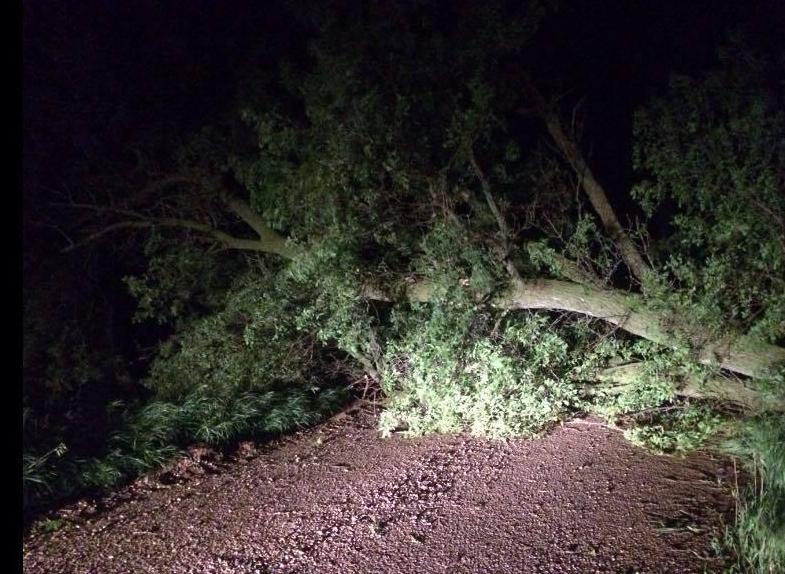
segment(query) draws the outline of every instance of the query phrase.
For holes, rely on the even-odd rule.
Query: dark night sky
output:
[[[24,133],[24,222],[38,220],[53,191],[72,184],[70,170],[92,156],[130,162],[129,141],[169,141],[172,134],[184,134],[232,107],[239,80],[249,70],[273,74],[277,60],[304,52],[308,30],[296,26],[286,3],[245,0],[175,2],[96,0],[68,3],[51,0],[27,0],[23,15]],[[629,207],[626,193],[631,180],[631,112],[667,84],[669,72],[692,72],[714,62],[716,45],[733,25],[749,23],[760,41],[776,42],[785,24],[780,0],[628,0],[564,0],[561,12],[544,24],[524,62],[546,86],[564,92],[565,111],[584,96],[585,126],[583,146],[613,199],[622,211]],[[25,225],[25,249],[52,252],[59,239],[49,228]],[[557,87],[551,80],[561,78]]]
[[[122,2],[89,0],[74,4],[39,0],[27,3],[24,18],[25,137],[29,159],[46,158],[43,166],[33,160],[36,170],[60,172],[62,164],[98,150],[115,150],[128,142],[160,130],[187,130],[209,121],[212,114],[227,103],[239,66],[257,46],[268,47],[269,31],[282,28],[267,9],[261,15],[258,2]]]
[[[56,186],[68,164],[98,150],[119,152],[127,142],[141,136],[195,128],[231,102],[239,72],[247,67],[270,68],[280,56],[303,50],[304,30],[296,30],[287,9],[274,2],[235,1],[153,2],[86,1],[66,4],[50,0],[29,0],[24,7],[25,195],[38,197],[39,185]],[[575,0],[563,2],[562,14],[551,19],[540,32],[528,62],[544,77],[560,76],[569,80],[567,101],[587,95],[586,143],[600,169],[608,168],[608,186],[614,193],[625,186],[629,170],[611,166],[628,165],[631,110],[642,103],[650,92],[665,85],[670,72],[696,70],[714,60],[716,44],[730,26],[755,18],[762,34],[775,31],[778,0],[754,1],[723,0],[659,1]]]
[[[533,64],[542,77],[556,76],[570,79],[562,90],[567,91],[565,112],[585,95],[582,111],[586,113],[583,146],[592,164],[619,208],[629,207],[627,191],[632,180],[631,159],[632,116],[635,109],[666,88],[671,73],[695,73],[716,63],[716,48],[732,27],[754,20],[773,23],[769,15],[778,12],[772,6],[777,2],[746,2],[715,0],[661,1],[634,0],[623,2],[600,1],[565,2],[572,7],[569,17],[554,19],[543,28],[540,42],[535,41]],[[761,29],[760,21],[752,29]]]

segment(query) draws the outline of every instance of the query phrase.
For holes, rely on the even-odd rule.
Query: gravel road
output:
[[[702,453],[679,459],[652,455],[627,443],[620,433],[594,420],[571,421],[536,440],[492,441],[463,436],[380,439],[373,413],[363,407],[269,445],[244,444],[229,456],[197,448],[164,471],[145,477],[100,501],[80,501],[60,510],[61,527],[50,533],[35,528],[24,540],[24,570],[29,573],[468,573],[678,573],[722,571],[711,549],[711,539],[732,510],[727,462]]]

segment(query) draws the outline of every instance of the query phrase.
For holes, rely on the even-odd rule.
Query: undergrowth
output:
[[[736,436],[724,445],[726,450],[740,459],[748,472],[751,483],[744,492],[738,492],[739,502],[735,523],[727,528],[723,542],[736,558],[730,572],[747,572],[757,574],[772,574],[785,571],[785,416],[776,414],[758,418],[742,423]]]
[[[236,439],[282,434],[316,422],[339,407],[349,395],[342,385],[326,382],[325,352],[314,349],[313,338],[298,330],[290,298],[276,297],[271,277],[250,274],[235,280],[216,313],[192,321],[188,327],[163,344],[144,382],[151,396],[135,404],[127,404],[117,401],[105,405],[106,418],[112,421],[113,432],[101,440],[99,448],[87,455],[81,449],[71,449],[61,437],[50,434],[41,417],[29,409],[25,411],[23,426],[25,449],[23,460],[24,507],[28,512],[85,492],[99,492],[161,465],[185,446],[195,443],[220,445]]]
[[[139,474],[157,467],[170,459],[184,447],[194,443],[220,445],[239,438],[281,434],[316,422],[337,408],[347,397],[341,388],[294,390],[290,388],[256,393],[248,392],[234,396],[219,397],[194,394],[179,403],[154,401],[127,415],[127,423],[109,438],[105,454],[88,458],[69,457],[65,445],[59,444],[53,449],[39,455],[26,453],[23,460],[23,477],[25,504],[29,508],[63,499],[77,493],[103,491]]]
[[[684,403],[652,411],[651,416],[632,427],[624,431],[625,438],[632,443],[658,453],[664,454],[677,453],[681,454],[690,452],[706,444],[709,439],[715,435],[723,422],[723,417],[718,414],[709,405]]]

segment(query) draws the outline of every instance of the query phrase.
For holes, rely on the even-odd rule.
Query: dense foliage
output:
[[[759,61],[743,46],[733,45],[723,53],[724,68],[698,79],[680,76],[673,77],[669,98],[657,100],[636,115],[636,167],[648,177],[632,191],[650,216],[658,211],[667,213],[670,230],[654,247],[662,270],[657,297],[693,316],[695,320],[718,331],[730,327],[771,342],[783,342],[785,335],[785,199],[783,188],[785,169],[785,121],[781,97],[766,89],[765,63]]]

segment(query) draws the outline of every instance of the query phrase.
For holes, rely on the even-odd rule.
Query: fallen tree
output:
[[[710,399],[725,403],[734,404],[750,412],[773,411],[785,411],[785,401],[777,397],[762,397],[760,391],[752,387],[741,378],[732,376],[722,376],[702,377],[695,375],[684,376],[680,374],[673,374],[678,383],[674,392],[680,397],[699,399]],[[613,394],[624,393],[631,385],[635,385],[644,375],[645,365],[639,362],[634,362],[605,368],[596,373],[595,377],[596,381],[603,384],[597,388],[592,388],[592,392],[601,392]]]
[[[687,444],[715,429],[722,410],[782,416],[785,390],[785,128],[778,83],[766,79],[766,66],[736,46],[726,50],[722,68],[694,78],[676,78],[668,95],[650,101],[634,115],[633,175],[626,190],[605,188],[605,164],[595,165],[580,132],[578,109],[567,122],[571,96],[549,99],[546,87],[572,81],[528,70],[526,51],[543,11],[533,4],[492,9],[469,2],[452,20],[427,3],[372,6],[323,21],[308,56],[284,66],[279,76],[253,86],[237,113],[200,131],[170,156],[142,158],[137,167],[66,196],[55,210],[81,213],[79,219],[57,222],[67,256],[78,257],[100,241],[146,265],[124,280],[138,301],[137,320],[163,325],[170,336],[157,345],[144,382],[154,393],[106,448],[110,457],[92,462],[84,482],[91,485],[146,468],[179,442],[224,440],[245,434],[279,432],[312,422],[337,405],[347,387],[382,402],[381,431],[407,427],[410,433],[467,431],[490,436],[532,435],[576,413],[644,413],[667,433],[667,415],[683,413],[676,427],[697,426]],[[28,459],[35,472],[62,450],[54,443]]]
[[[752,377],[768,377],[785,361],[785,349],[741,337],[735,338],[729,336],[722,340],[711,340],[709,334],[664,313],[646,310],[640,298],[630,294],[614,291],[603,291],[561,281],[539,280],[515,286],[496,300],[495,304],[506,308],[562,310],[582,314],[601,319],[635,335],[666,346],[685,343],[690,345],[701,363],[718,366],[729,371]]]
[[[118,233],[144,232],[149,271],[128,280],[143,317],[178,325],[177,345],[158,355],[149,382],[161,396],[179,400],[197,389],[263,387],[290,369],[292,357],[308,349],[299,376],[313,363],[372,379],[387,393],[400,396],[398,416],[438,407],[440,385],[455,395],[484,393],[470,372],[507,380],[497,397],[519,397],[543,387],[559,397],[558,407],[506,406],[501,412],[531,411],[539,424],[582,402],[571,382],[617,382],[623,390],[639,370],[606,370],[620,354],[635,365],[665,354],[705,368],[704,374],[630,402],[645,405],[675,397],[713,397],[758,411],[781,409],[777,396],[757,392],[758,381],[776,386],[785,360],[785,303],[782,178],[785,154],[777,134],[784,120],[759,96],[738,88],[738,79],[718,73],[674,85],[675,98],[656,100],[637,115],[635,161],[641,176],[629,194],[640,208],[627,214],[645,220],[636,227],[624,226],[610,195],[582,151],[578,136],[563,120],[559,100],[549,100],[525,71],[511,85],[495,83],[497,62],[525,49],[525,39],[464,45],[461,58],[445,60],[444,47],[413,35],[423,58],[402,48],[391,61],[385,51],[367,44],[367,26],[385,28],[383,20],[325,30],[326,42],[315,46],[309,67],[289,70],[298,85],[289,95],[300,103],[284,114],[277,87],[240,113],[246,131],[231,121],[195,138],[175,163],[158,170],[140,190],[102,202],[65,203],[94,217],[63,250],[71,253]],[[506,123],[523,109],[539,120],[525,129],[542,133],[549,145],[522,151]],[[439,420],[481,420],[491,428],[495,423],[463,406]],[[479,8],[478,21],[496,34],[506,26]],[[339,46],[362,45],[360,61],[342,59]],[[553,359],[538,355],[536,341],[564,362],[569,368],[547,367]],[[660,205],[668,226],[650,222]],[[520,13],[512,33],[536,15]],[[267,365],[265,375],[245,367],[247,362]],[[384,59],[385,76],[366,74]],[[569,317],[547,328],[543,316]],[[414,379],[408,374],[418,361],[425,365]],[[415,92],[401,92],[399,82],[410,82]],[[670,234],[653,242],[649,232]],[[526,361],[540,366],[526,371]]]
[[[777,367],[785,363],[785,348],[768,344],[742,336],[727,335],[721,339],[713,339],[709,331],[685,324],[679,318],[665,312],[648,310],[645,301],[639,295],[618,290],[601,289],[588,285],[556,280],[539,279],[514,282],[491,300],[491,305],[501,309],[536,309],[571,312],[603,320],[629,333],[663,345],[689,345],[700,362],[746,376],[764,378],[772,375]],[[131,228],[178,227],[202,232],[207,239],[211,238],[227,249],[247,250],[276,255],[290,260],[302,253],[300,249],[273,230],[242,200],[224,195],[226,205],[257,233],[257,237],[252,239],[231,236],[224,232],[197,221],[145,218],[140,215],[140,220],[115,223],[87,237],[85,241],[92,241],[110,232]],[[414,301],[426,302],[431,298],[431,285],[423,281],[406,286],[406,296]],[[391,297],[382,289],[369,284],[362,289],[362,295],[372,299],[390,301]],[[69,252],[75,244],[64,249]]]

